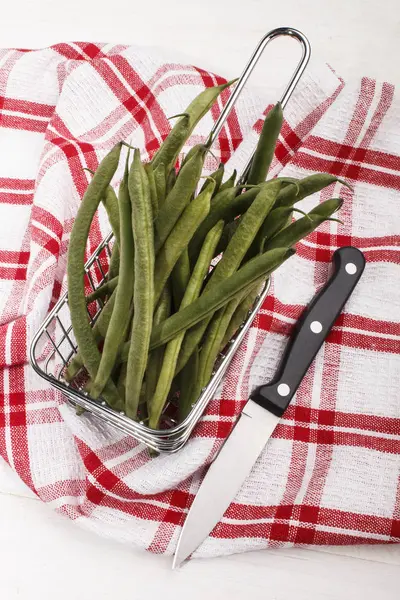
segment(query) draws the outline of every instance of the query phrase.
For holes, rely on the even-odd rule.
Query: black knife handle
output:
[[[328,282],[315,297],[299,319],[295,332],[284,356],[275,378],[269,384],[258,387],[251,395],[251,399],[277,416],[282,416],[316,355],[345,304],[362,275],[365,265],[365,259],[363,253],[356,248],[348,246],[336,250],[333,256],[334,272]]]

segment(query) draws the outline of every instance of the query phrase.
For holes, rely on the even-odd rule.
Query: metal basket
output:
[[[174,417],[174,400],[170,401],[164,409],[161,421],[161,428],[157,430],[150,429],[142,422],[136,422],[108,406],[105,401],[92,399],[78,382],[67,383],[63,377],[64,370],[77,351],[77,347],[73,333],[68,306],[68,293],[63,295],[49,314],[36,334],[31,344],[30,357],[32,366],[37,373],[65,395],[73,405],[81,407],[124,433],[132,436],[158,452],[173,453],[180,449],[186,442],[210,400],[216,391],[230,362],[268,294],[269,281],[267,281],[247,317],[224,351],[217,359],[212,377],[209,383],[204,389],[186,419],[178,424]],[[310,46],[306,37],[299,31],[289,28],[277,28],[266,34],[261,40],[245,68],[234,90],[210,134],[212,142],[216,139],[251,73],[268,43],[279,36],[289,36],[299,41],[302,47],[302,55],[294,73],[281,98],[282,107],[285,107],[309,60],[310,54]],[[110,256],[113,236],[111,232],[102,242],[85,265],[85,271],[94,291],[106,278],[104,266]],[[101,301],[98,301],[97,313],[88,315],[93,325],[103,306]],[[251,162],[251,158],[240,176],[240,182],[245,181]]]

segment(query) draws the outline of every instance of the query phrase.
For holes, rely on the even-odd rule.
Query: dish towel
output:
[[[332,254],[338,246],[353,244],[366,253],[366,271],[286,412],[241,489],[221,521],[193,556],[206,557],[270,547],[313,544],[371,544],[400,541],[400,94],[392,85],[364,78],[346,84],[327,65],[312,64],[288,104],[271,174],[300,177],[323,170],[348,180],[352,191],[338,183],[301,203],[304,210],[334,195],[345,199],[339,216],[345,225],[329,222],[298,245],[298,252],[274,276],[270,294],[230,367],[223,383],[184,449],[176,454],[151,458],[145,447],[89,415],[78,416],[66,400],[35,373],[29,364],[29,344],[48,312],[66,288],[66,257],[72,224],[89,178],[83,167],[93,168],[116,141],[124,139],[141,148],[143,160],[151,156],[171,127],[167,117],[180,111],[204,88],[225,80],[200,68],[170,60],[167,54],[138,47],[74,42],[36,51],[0,50],[0,454],[30,488],[53,509],[98,534],[158,553],[173,554],[184,518],[210,462],[229,432],[253,387],[272,378],[295,320],[328,276]],[[230,116],[205,166],[210,173],[221,158],[228,173],[243,166],[254,148],[265,110],[276,99],[247,88]],[[230,93],[227,89],[218,104],[200,123],[185,150],[205,138]],[[110,227],[102,210],[94,220],[87,252],[89,257]]]

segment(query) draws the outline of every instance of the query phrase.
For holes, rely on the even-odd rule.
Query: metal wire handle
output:
[[[299,62],[280,100],[283,109],[287,103],[303,73],[309,61],[311,54],[311,48],[308,39],[299,31],[293,28],[285,27],[281,27],[270,31],[262,38],[253,53],[243,71],[235,87],[233,92],[212,129],[209,138],[210,144],[213,144],[218,136],[230,112],[240,95],[243,88],[268,44],[273,40],[282,36],[288,36],[297,40],[302,45],[302,54]],[[254,153],[253,153],[243,171],[238,182],[240,184],[244,183],[249,172]]]

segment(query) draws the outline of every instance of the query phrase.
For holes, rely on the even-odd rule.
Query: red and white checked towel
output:
[[[210,556],[281,545],[400,542],[400,123],[400,95],[392,85],[363,78],[350,85],[343,82],[326,65],[314,65],[304,77],[287,108],[273,172],[297,177],[323,170],[347,179],[354,187],[353,192],[339,184],[303,202],[303,209],[336,194],[346,200],[340,215],[346,224],[327,223],[298,246],[298,253],[274,277],[272,291],[231,366],[223,386],[185,448],[176,455],[150,458],[146,448],[89,416],[76,417],[74,410],[32,370],[28,363],[29,341],[65,287],[65,264],[71,226],[88,179],[83,167],[93,168],[115,141],[125,138],[142,149],[144,158],[153,153],[170,127],[167,117],[183,108],[204,87],[223,80],[196,67],[166,61],[165,56],[136,47],[74,43],[36,51],[0,50],[0,391],[0,453],[37,495],[54,509],[99,534],[159,553],[172,553],[186,513],[207,466],[254,386],[266,381],[273,374],[293,323],[327,276],[331,256],[336,247],[353,243],[365,252],[367,264],[363,278],[303,382],[296,397],[225,516],[195,555]],[[242,166],[254,146],[268,99],[246,91],[228,121],[213,152],[227,164],[227,170]],[[88,253],[92,252],[109,227],[102,211],[93,224]],[[205,136],[221,110],[219,104],[200,124],[190,144]],[[214,169],[216,161],[210,156],[206,168]]]

